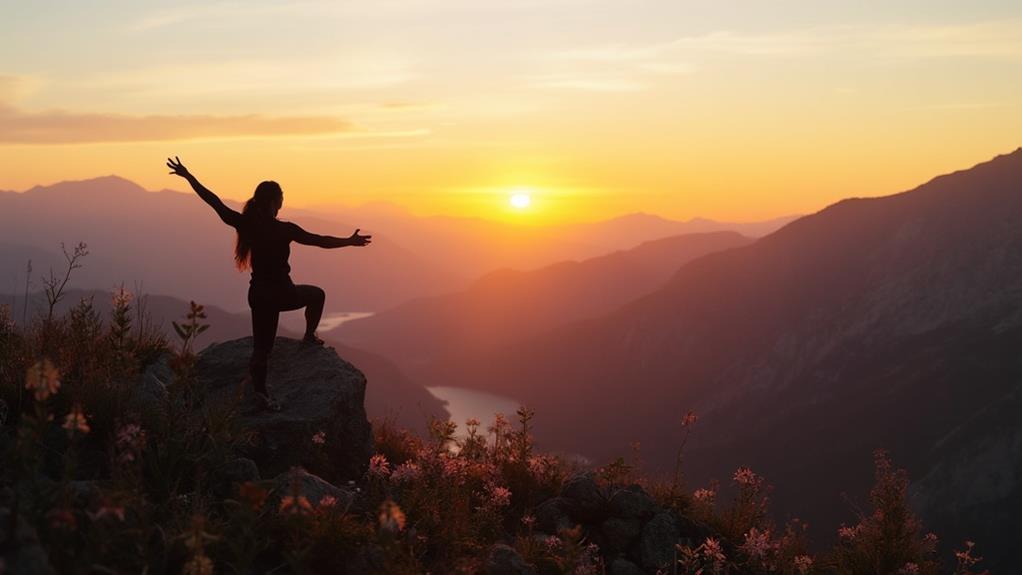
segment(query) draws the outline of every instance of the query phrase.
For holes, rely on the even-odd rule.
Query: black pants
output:
[[[280,312],[306,308],[306,336],[314,333],[321,317],[325,301],[325,293],[321,288],[310,285],[296,285],[289,283],[280,285],[250,285],[248,297],[252,315],[253,345],[253,352],[250,362],[250,373],[255,392],[267,394],[266,383],[269,357],[273,347],[278,326]]]

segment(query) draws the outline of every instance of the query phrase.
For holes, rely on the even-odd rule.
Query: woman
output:
[[[167,161],[170,173],[185,178],[197,194],[214,209],[219,217],[238,232],[234,258],[240,270],[251,268],[251,278],[248,299],[252,314],[253,352],[250,362],[250,378],[253,385],[257,402],[265,409],[280,411],[280,405],[270,395],[266,385],[268,359],[274,343],[280,312],[305,308],[306,328],[303,342],[318,345],[323,343],[315,334],[324,308],[325,293],[321,288],[310,285],[295,285],[290,278],[289,254],[291,242],[325,248],[336,248],[348,246],[367,246],[371,241],[371,236],[359,234],[358,228],[350,237],[342,238],[312,234],[293,223],[279,220],[275,217],[282,206],[283,194],[280,185],[272,181],[261,182],[240,213],[228,207],[211,191],[203,186],[176,157]]]

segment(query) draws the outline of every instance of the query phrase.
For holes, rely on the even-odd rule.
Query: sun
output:
[[[528,208],[531,204],[531,197],[530,193],[522,191],[511,194],[509,202],[512,207],[519,210]]]

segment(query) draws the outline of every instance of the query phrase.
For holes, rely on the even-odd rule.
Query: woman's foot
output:
[[[274,412],[280,412],[282,408],[280,403],[273,398],[267,393],[254,392],[254,396],[257,404],[261,409]]]
[[[324,345],[324,341],[318,337],[314,334],[307,334],[303,337],[302,342],[306,344],[320,346]]]

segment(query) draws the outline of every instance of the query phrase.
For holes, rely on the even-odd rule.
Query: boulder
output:
[[[639,557],[643,566],[648,570],[657,570],[672,563],[675,558],[675,545],[679,542],[680,535],[673,515],[668,512],[660,512],[643,527],[639,541]]]
[[[253,434],[251,446],[242,454],[253,460],[264,475],[270,476],[286,471],[294,466],[301,466],[338,480],[362,478],[372,452],[372,434],[364,407],[366,379],[356,367],[340,358],[332,348],[305,344],[295,339],[278,337],[270,359],[268,383],[271,394],[283,405],[280,413],[258,409],[253,401],[251,385],[241,385],[247,376],[253,338],[248,337],[208,346],[199,356],[195,367],[196,381],[214,397],[226,402],[242,401],[239,407],[240,424]],[[321,432],[322,442],[314,442],[312,438]]]
[[[607,573],[610,575],[645,575],[645,572],[636,564],[624,558],[619,557],[610,562]]]
[[[513,548],[505,544],[496,544],[493,545],[487,558],[484,571],[486,575],[535,575],[536,571],[533,565],[527,563],[523,557]]]
[[[534,514],[536,521],[536,526],[537,530],[549,534],[557,534],[562,530],[574,528],[575,524],[568,515],[567,510],[569,504],[568,500],[561,497],[555,497],[545,501],[536,507]]]
[[[594,474],[590,472],[576,473],[564,482],[560,496],[567,502],[567,512],[574,521],[582,523],[597,523],[606,516],[607,508],[607,501],[595,479]]]
[[[615,490],[611,495],[609,501],[610,514],[615,517],[624,518],[646,520],[654,516],[658,509],[654,500],[638,485],[635,484]]]
[[[274,506],[278,506],[282,498],[289,495],[302,495],[314,506],[318,506],[324,497],[330,496],[334,498],[339,509],[349,508],[355,500],[356,494],[351,491],[338,487],[315,475],[308,472],[301,468],[293,468],[287,472],[280,474],[273,479],[269,495],[269,499]]]
[[[642,531],[642,524],[640,520],[636,518],[629,518],[611,517],[603,522],[600,529],[603,536],[604,545],[607,551],[617,552],[626,550],[632,542],[638,538]]]

